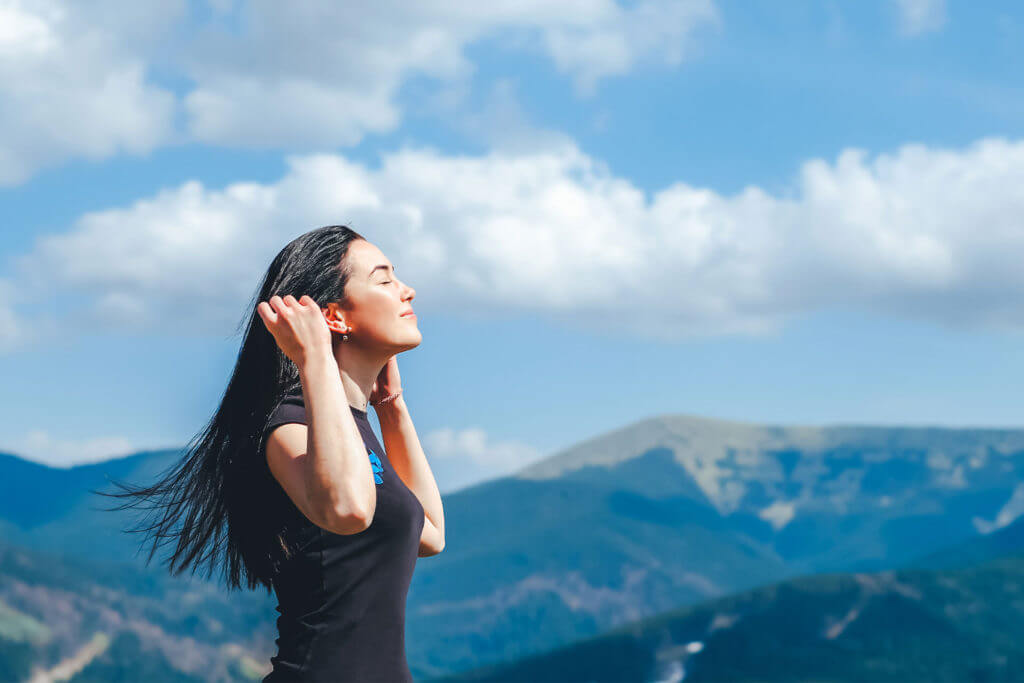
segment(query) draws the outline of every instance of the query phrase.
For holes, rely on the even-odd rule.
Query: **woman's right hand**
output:
[[[303,367],[308,359],[332,354],[331,333],[322,310],[310,296],[304,295],[298,300],[289,294],[282,297],[276,295],[270,298],[269,302],[260,301],[256,309],[265,325],[284,354],[290,358],[299,368]]]

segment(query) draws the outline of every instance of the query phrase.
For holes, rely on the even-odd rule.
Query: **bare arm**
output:
[[[403,396],[376,408],[388,459],[405,484],[418,498],[424,510],[425,517],[418,556],[423,557],[441,553],[445,545],[445,530],[443,506],[436,482],[420,443]]]
[[[308,465],[305,469],[306,484],[313,506],[328,518],[333,518],[343,526],[352,524],[350,520],[358,520],[368,527],[372,521],[376,505],[376,489],[370,462],[366,455],[366,447],[350,410],[334,357],[313,356],[299,369],[308,421],[307,442]]]
[[[372,523],[376,502],[376,492],[364,443],[350,412],[333,357],[299,367],[309,424],[289,423],[278,426],[267,436],[266,459],[271,472],[299,510],[316,525],[342,535],[360,533]]]
[[[322,311],[311,297],[304,295],[298,301],[290,293],[283,297],[276,295],[257,305],[257,310],[278,346],[298,367],[303,390],[308,425],[286,424],[273,429],[266,444],[266,459],[271,472],[297,507],[314,523],[340,534],[358,533],[369,526],[375,513],[376,491],[364,443],[348,404],[331,346],[331,333]]]

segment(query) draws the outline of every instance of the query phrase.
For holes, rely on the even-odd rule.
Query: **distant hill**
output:
[[[15,547],[0,540],[0,681],[24,681],[37,669],[50,670],[60,664],[80,659],[80,668],[73,681],[149,681],[254,680],[268,673],[273,637],[273,602],[264,592],[224,593],[211,583],[192,577],[173,578],[154,572],[142,572],[132,567],[101,564]]]
[[[885,570],[956,543],[989,536],[1015,521],[1024,492],[1024,430],[769,426],[666,414],[599,435],[513,474],[444,495],[447,549],[439,556],[419,560],[409,594],[406,645],[414,675],[420,679],[542,652],[663,612],[806,574]],[[108,477],[146,484],[181,454],[162,450],[68,470],[56,470],[10,457],[0,459],[0,532],[9,542],[74,558],[141,566],[142,558],[134,556],[140,538],[119,531],[130,523],[123,515],[97,510],[113,501],[86,494],[87,488],[102,488]]]
[[[23,547],[50,550],[98,562],[133,563],[141,539],[135,534],[123,533],[122,528],[130,525],[130,516],[102,511],[103,507],[112,507],[122,501],[90,494],[90,489],[113,491],[110,479],[125,480],[136,483],[149,483],[163,470],[173,465],[180,455],[179,450],[143,451],[143,452],[102,462],[68,468],[55,468],[21,459],[15,455],[0,453],[0,537]]]
[[[420,564],[411,589],[408,646],[416,675],[428,678],[454,670],[458,661],[502,662],[546,650],[544,643],[568,643],[654,614],[793,577],[816,573],[884,570],[944,546],[990,533],[1011,513],[1023,489],[1024,431],[844,426],[823,428],[770,426],[670,415],[648,419],[590,439],[507,477],[468,488],[445,498],[449,542],[443,554]]]
[[[903,564],[903,568],[940,569],[951,569],[975,566],[995,559],[1019,556],[1024,557],[1024,518],[1018,520],[987,535],[981,535],[922,555]]]
[[[913,570],[807,576],[753,589],[635,622],[596,637],[510,663],[470,669],[451,676],[430,679],[430,683],[453,683],[460,681],[563,683],[611,683],[685,680],[689,683],[732,681],[786,682],[807,681],[1017,681],[1024,670],[1024,603],[1020,600],[1024,579],[1024,557],[997,559],[976,567],[943,571]]]

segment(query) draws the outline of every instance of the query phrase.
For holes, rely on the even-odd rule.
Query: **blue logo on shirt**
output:
[[[376,484],[381,484],[383,480],[380,474],[383,470],[382,464],[378,456],[374,453],[372,449],[369,449],[369,455]]]

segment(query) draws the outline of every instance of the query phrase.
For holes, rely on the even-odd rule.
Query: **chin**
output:
[[[396,339],[395,346],[401,347],[403,351],[415,348],[422,342],[422,334],[417,330],[403,334]]]

